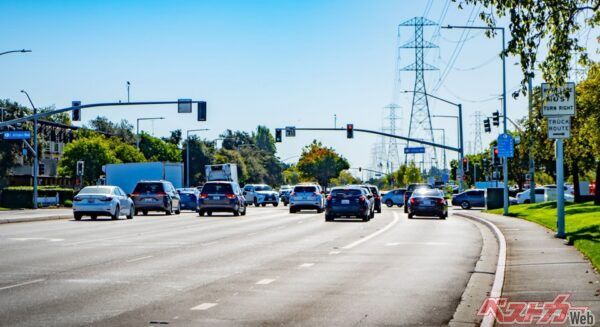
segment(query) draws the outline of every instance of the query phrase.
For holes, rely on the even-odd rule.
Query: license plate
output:
[[[348,204],[351,202],[348,200],[341,200],[341,204]]]
[[[92,203],[95,201],[92,199],[88,199],[87,201],[88,203]]]
[[[221,198],[217,196],[213,196],[212,199],[214,200],[218,200]]]
[[[153,199],[151,198],[148,198],[144,199],[144,202],[153,202]]]

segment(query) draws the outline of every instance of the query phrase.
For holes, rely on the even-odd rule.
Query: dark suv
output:
[[[204,216],[205,212],[209,216],[211,216],[213,212],[232,212],[234,216],[245,215],[246,213],[246,202],[241,189],[237,183],[228,181],[209,181],[202,188],[199,200],[198,201],[198,211],[200,216]]]
[[[422,184],[416,183],[414,184],[410,184],[404,194],[404,213],[408,213],[408,208],[406,205],[413,192],[417,189],[424,188],[429,189],[433,189],[432,185],[426,184]]]
[[[140,211],[145,215],[147,215],[149,211],[160,211],[170,215],[174,212],[179,215],[181,210],[180,203],[180,197],[170,181],[158,180],[156,181],[139,181],[131,194],[131,198],[134,203],[136,216]]]

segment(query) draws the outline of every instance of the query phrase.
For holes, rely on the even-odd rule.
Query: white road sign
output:
[[[570,138],[571,116],[553,116],[547,118],[548,122],[548,137],[552,139],[561,139]]]
[[[542,98],[545,100],[543,105],[542,112],[542,116],[548,116],[575,115],[575,84],[572,82],[568,82],[565,87],[553,88],[548,83],[542,83],[541,87],[542,89]]]

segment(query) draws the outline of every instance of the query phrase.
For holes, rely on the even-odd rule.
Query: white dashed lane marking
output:
[[[207,310],[218,305],[218,303],[203,303],[199,305],[191,308],[190,310],[197,311],[202,311]]]
[[[140,257],[132,259],[125,261],[129,263],[138,261],[151,258],[154,257],[150,255],[148,256]]]
[[[314,266],[314,263],[304,263],[300,265],[299,264],[299,268],[308,268]]]
[[[28,285],[45,281],[45,279],[36,279],[38,280],[34,280],[26,282],[16,284],[2,287],[0,287],[0,290],[4,290],[18,287]]]
[[[271,283],[276,280],[274,279],[264,279],[259,281],[255,284],[258,285],[266,285]]]

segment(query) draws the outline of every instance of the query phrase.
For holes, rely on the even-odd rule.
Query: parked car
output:
[[[394,189],[384,194],[381,201],[387,205],[385,206],[391,207],[396,204],[399,208],[400,207],[404,204],[404,194],[406,190],[407,189]]]
[[[408,218],[411,219],[416,215],[421,216],[436,216],[442,219],[448,218],[448,205],[446,200],[442,191],[436,189],[418,188],[411,194],[411,196],[405,207],[408,209]]]
[[[332,189],[326,200],[325,215],[325,221],[332,221],[337,217],[355,217],[360,218],[364,221],[369,221],[374,215],[367,197],[366,191],[362,188],[348,186],[346,187],[336,187]]]
[[[313,184],[304,184],[300,185],[296,185],[290,195],[290,213],[295,213],[295,212],[307,209],[317,210],[318,213],[322,213],[324,209],[324,198],[320,186]]]
[[[279,190],[279,197],[284,206],[287,206],[289,202],[289,198],[291,193],[293,189],[292,186],[288,185],[282,185]]]
[[[243,193],[247,204],[254,204],[257,208],[259,205],[266,206],[266,204],[271,204],[276,207],[279,203],[279,195],[271,186],[263,184],[248,184],[244,186]]]
[[[75,220],[81,220],[82,216],[90,216],[93,221],[99,216],[109,216],[114,220],[118,219],[124,213],[128,219],[132,219],[135,214],[135,207],[133,202],[121,188],[117,186],[86,186],[73,198],[73,212]]]
[[[179,195],[171,183],[171,182],[164,180],[158,180],[154,181],[140,181],[137,183],[131,196],[135,206],[136,214],[141,211],[145,215],[147,215],[149,211],[161,211],[166,213],[166,215],[170,215],[174,212],[176,214],[180,214],[181,208]]]
[[[231,212],[234,216],[245,215],[247,207],[243,192],[236,182],[228,181],[211,181],[204,184],[202,189],[198,203],[198,210],[199,216],[204,216],[206,212],[207,216],[211,216],[213,212]]]
[[[374,203],[374,209],[377,213],[381,213],[382,211],[382,197],[380,192],[377,186],[373,185],[367,185],[369,188],[372,194]]]
[[[197,211],[197,205],[200,194],[200,190],[197,188],[181,188],[176,190],[178,191],[180,197],[181,209],[184,210],[188,210]]]
[[[556,185],[545,185],[541,187],[536,187],[535,192],[535,199],[536,203],[543,202],[547,201],[551,199],[555,199],[555,195],[551,196],[548,192],[556,192]],[[516,204],[526,204],[530,203],[530,188],[522,192],[516,194]],[[571,190],[565,185],[564,199],[567,201],[574,201],[574,196],[568,192]]]
[[[459,206],[463,209],[469,209],[472,207],[486,207],[485,194],[485,190],[479,189],[475,189],[473,190],[468,190],[458,194],[453,197],[451,201],[452,205]]]
[[[404,194],[404,203],[407,204],[409,199],[414,191],[417,189],[425,188],[426,189],[433,189],[432,185],[426,184],[422,184],[417,183],[413,184],[409,184]],[[404,207],[404,213],[408,213],[408,209],[406,205]]]

